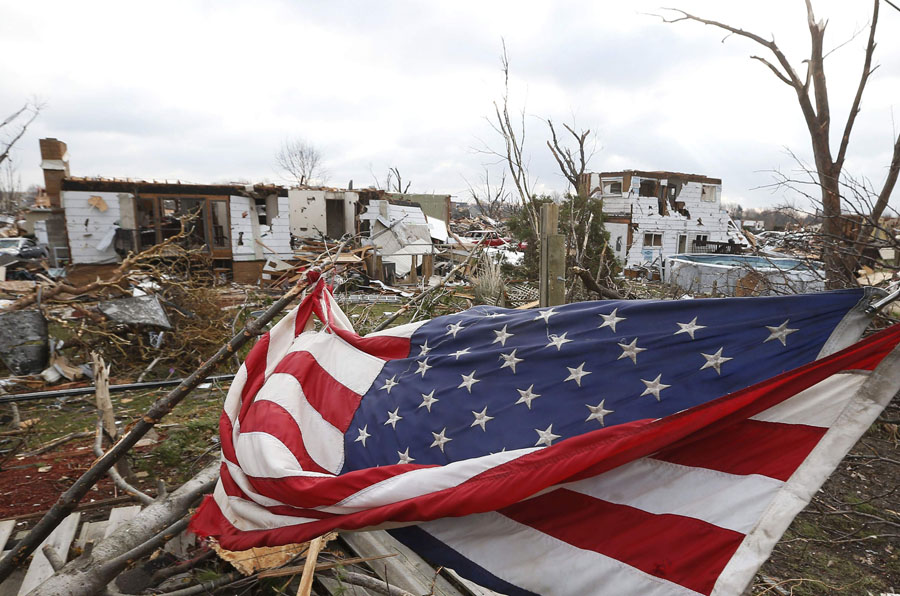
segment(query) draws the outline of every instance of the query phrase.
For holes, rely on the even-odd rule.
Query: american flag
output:
[[[221,421],[222,461],[220,482],[193,519],[192,528],[233,550],[303,541],[330,531],[404,526],[393,534],[427,557],[487,587],[509,594],[586,594],[682,594],[739,593],[793,518],[881,409],[876,406],[900,381],[870,373],[900,339],[894,328],[836,354],[816,360],[858,338],[864,294],[859,290],[781,297],[666,301],[601,301],[528,311],[483,307],[359,337],[321,280],[303,302],[258,342],[239,371],[227,397]]]

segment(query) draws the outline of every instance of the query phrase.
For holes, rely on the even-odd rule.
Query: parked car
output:
[[[476,244],[480,242],[487,246],[492,246],[494,247],[506,245],[509,241],[509,240],[499,235],[496,231],[488,230],[475,230],[466,233],[463,237],[463,240]]]
[[[8,255],[24,259],[37,259],[46,257],[48,255],[46,248],[38,244],[34,239],[26,237],[11,237],[7,238],[0,238],[0,255]]]

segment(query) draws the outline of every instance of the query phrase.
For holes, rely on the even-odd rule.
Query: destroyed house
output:
[[[217,270],[232,274],[236,280],[256,281],[267,259],[292,259],[288,190],[282,186],[263,184],[192,184],[118,179],[73,177],[69,175],[68,156],[65,144],[55,139],[40,139],[47,192],[54,209],[48,212],[46,224],[36,226],[36,230],[61,228],[62,234],[46,234],[46,241],[54,256],[64,255],[70,264],[78,266],[115,266],[130,252],[137,252],[162,242],[181,231],[180,217],[190,214],[197,215],[183,244],[210,255]]]
[[[610,236],[610,244],[618,260],[627,268],[662,265],[667,256],[680,253],[737,252],[748,243],[721,204],[721,180],[700,175],[672,172],[627,170],[623,171],[584,174],[583,182],[590,190],[590,196],[601,200],[605,227]]]

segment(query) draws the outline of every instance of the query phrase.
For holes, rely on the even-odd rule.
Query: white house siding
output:
[[[326,207],[326,200],[342,199],[344,203],[344,233],[355,233],[355,206],[358,201],[358,193],[351,191],[310,190],[294,188],[289,190],[288,198],[290,217],[290,233],[300,238],[318,238],[327,231]]]
[[[231,195],[230,200],[231,234],[233,261],[248,261],[274,257],[285,260],[292,258],[293,254],[290,244],[289,204],[288,197],[277,197],[278,214],[272,221],[272,225],[262,225],[258,223],[258,217],[254,201],[248,197]],[[258,244],[255,239],[258,239],[276,254]]]
[[[657,197],[639,197],[640,182],[645,179],[653,179],[663,185],[667,184],[668,179],[644,177],[632,175],[629,188],[623,187],[621,194],[603,194],[603,213],[610,215],[630,216],[633,229],[633,239],[625,255],[616,254],[625,267],[654,264],[661,265],[666,256],[678,253],[679,235],[686,235],[686,251],[690,251],[691,244],[697,236],[705,235],[710,242],[727,242],[730,238],[741,245],[747,241],[733,224],[729,215],[721,206],[721,186],[689,181],[683,182],[677,201],[682,202],[690,217],[681,214],[669,207],[668,215],[660,215]],[[600,178],[599,174],[591,174],[591,189],[597,189],[595,196],[599,195],[604,181],[622,181],[621,177]],[[648,233],[658,233],[662,235],[662,246],[644,246],[644,235]],[[705,185],[715,194],[706,196],[712,201],[700,199]],[[628,224],[606,224],[609,230],[612,226]],[[611,232],[611,242],[616,239]]]
[[[604,226],[610,237],[609,241],[616,259],[623,263],[625,262],[627,252],[629,248],[627,244],[628,236],[628,224],[622,223],[605,223]]]
[[[120,260],[111,241],[104,250],[97,250],[99,245],[108,239],[107,235],[120,225],[120,197],[130,201],[134,195],[127,193],[82,191],[62,191],[62,204],[65,209],[66,223],[72,264],[91,264],[114,263]],[[101,197],[107,206],[106,211],[101,211],[87,202],[93,196]]]

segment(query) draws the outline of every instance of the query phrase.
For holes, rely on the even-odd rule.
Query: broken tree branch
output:
[[[430,287],[411,299],[384,321],[375,328],[374,331],[380,331],[386,328],[395,320],[410,308],[435,291],[443,286],[460,270],[466,268],[484,241],[483,238],[479,243],[474,246],[465,260],[449,271],[445,276],[437,285]]]
[[[220,461],[215,461],[208,465],[195,476],[165,498],[158,499],[146,507],[135,517],[119,526],[115,532],[94,545],[93,549],[72,561],[31,592],[31,596],[86,596],[103,593],[109,583],[124,570],[130,561],[157,547],[171,537],[182,526],[173,524],[187,524],[181,521],[200,496],[211,491],[218,476]]]
[[[601,286],[597,282],[588,270],[576,266],[571,268],[572,272],[577,274],[581,279],[587,289],[596,293],[604,298],[620,300],[626,299],[627,298],[615,290]]]

